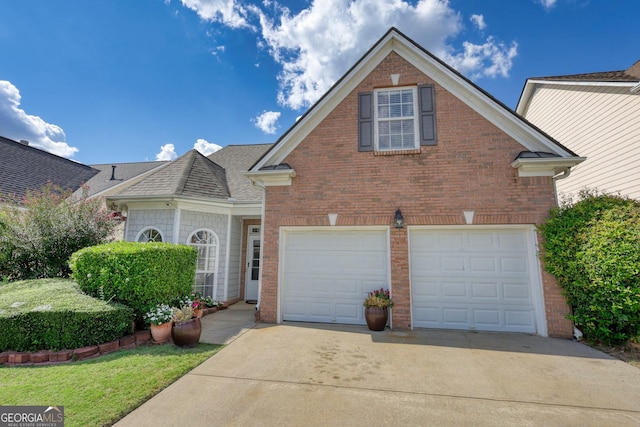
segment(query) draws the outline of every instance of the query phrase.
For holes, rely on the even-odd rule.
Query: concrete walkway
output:
[[[236,335],[232,343],[120,421],[116,426],[173,426],[182,424],[209,426],[383,426],[454,425],[505,426],[636,426],[640,425],[640,370],[580,343],[520,334],[476,333],[451,331],[371,332],[360,326],[288,323],[281,325],[258,325]],[[241,306],[218,313],[234,316]],[[217,312],[211,318],[214,330]],[[217,325],[228,329],[221,319]]]
[[[227,309],[205,316],[201,319],[202,325],[202,332],[200,342],[214,344],[229,344],[255,326],[255,304],[248,304],[242,301],[228,307]]]

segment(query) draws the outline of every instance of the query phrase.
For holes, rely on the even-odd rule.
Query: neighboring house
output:
[[[75,191],[99,172],[98,170],[93,168],[34,147],[31,147],[27,141],[16,141],[0,136],[0,195],[16,197],[20,199],[24,197],[29,190],[40,190],[49,182],[65,190]]]
[[[535,230],[556,204],[554,178],[584,160],[526,121],[393,27],[305,114],[251,168],[247,176],[264,189],[262,261],[259,309],[261,322],[299,321],[356,324],[365,324],[362,304],[368,292],[381,287],[389,288],[395,303],[390,324],[396,329],[431,328],[524,332],[570,338],[573,325],[565,318],[569,310],[553,277],[542,270],[537,255],[539,239]]]
[[[571,175],[557,182],[558,194],[572,196],[585,188],[598,189],[640,199],[640,60],[626,70],[527,79],[517,107],[519,114],[567,147],[585,156],[587,160],[572,170]]]
[[[195,289],[218,300],[234,302],[242,299],[253,301],[258,300],[258,284],[260,264],[260,219],[262,212],[262,191],[251,184],[244,173],[263,155],[270,145],[230,145],[207,157],[193,149],[176,160],[164,164],[135,179],[134,184],[126,180],[120,188],[113,187],[106,197],[107,203],[120,209],[126,217],[124,239],[130,241],[161,241],[192,245],[198,249],[198,258]],[[116,177],[127,166],[119,165],[115,169]]]
[[[114,163],[90,165],[99,172],[84,184],[88,197],[108,196],[124,189],[138,182],[152,171],[168,163],[168,161],[154,161],[150,162]],[[78,189],[74,195],[78,196],[82,195],[83,189]]]

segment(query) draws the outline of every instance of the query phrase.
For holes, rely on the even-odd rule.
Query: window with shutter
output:
[[[421,145],[436,145],[434,91],[433,85],[422,86],[378,89],[372,92],[360,93],[358,99],[359,131],[358,151],[384,151],[415,150]]]

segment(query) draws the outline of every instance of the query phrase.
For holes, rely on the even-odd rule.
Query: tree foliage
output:
[[[49,182],[42,189],[29,191],[21,201],[8,197],[0,198],[0,276],[6,280],[17,280],[39,278],[67,277],[70,272],[68,261],[72,253],[85,247],[107,242],[120,221],[113,213],[107,210],[102,199],[97,198],[89,199],[85,191],[81,197],[73,198],[71,191],[65,191]]]
[[[578,202],[574,204],[568,201],[552,211],[549,218],[540,228],[544,241],[543,259],[547,270],[556,277],[572,309],[571,318],[584,333],[587,339],[608,344],[620,344],[640,334],[640,202],[614,195],[586,190],[580,193]]]

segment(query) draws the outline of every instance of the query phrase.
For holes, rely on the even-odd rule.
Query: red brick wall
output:
[[[399,86],[435,83],[396,54],[392,53],[313,130],[285,160],[297,173],[290,186],[266,188],[264,252],[260,317],[262,321],[273,322],[277,320],[278,256],[279,230],[281,226],[329,225],[327,213],[338,213],[337,225],[391,225],[396,208],[401,208],[407,225],[445,225],[464,224],[463,210],[475,210],[474,224],[539,224],[555,204],[553,183],[550,177],[521,178],[510,165],[520,151],[526,149],[436,83],[435,90],[437,146],[423,146],[416,154],[378,155],[372,152],[358,152],[357,93],[391,85],[390,74],[401,74]],[[394,328],[410,328],[407,229],[391,229],[391,286],[396,305],[393,311]],[[563,320],[567,308],[552,277],[543,274],[549,334],[559,336],[571,335],[570,324]]]

